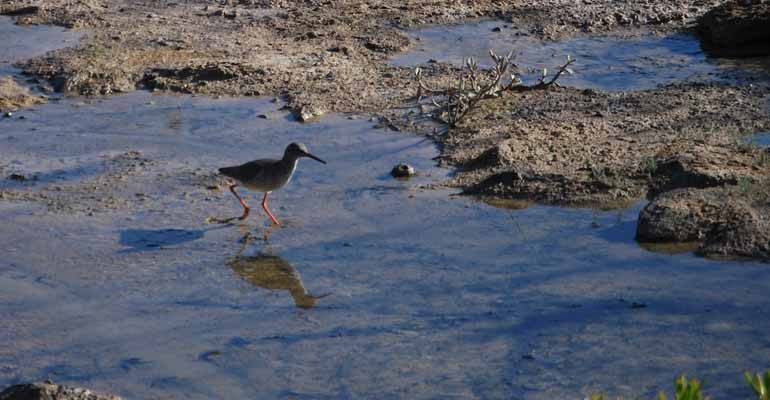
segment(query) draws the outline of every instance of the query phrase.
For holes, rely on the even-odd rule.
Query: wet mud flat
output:
[[[0,385],[47,379],[133,398],[336,397],[391,397],[578,398],[599,390],[628,397],[654,393],[682,370],[717,383],[709,393],[723,398],[745,393],[737,370],[762,368],[767,357],[766,327],[755,311],[767,307],[768,269],[761,264],[703,260],[688,253],[676,255],[653,253],[639,247],[633,240],[639,204],[620,212],[535,206],[515,211],[449,195],[451,191],[421,190],[420,185],[443,179],[449,171],[433,167],[434,146],[421,137],[372,128],[373,122],[333,115],[313,124],[300,124],[269,100],[160,96],[139,92],[105,99],[65,100],[22,112],[26,119],[3,120],[4,171],[39,178],[25,182],[3,180],[0,239],[6,252],[0,270],[3,350],[0,354]],[[274,193],[271,207],[287,226],[267,232],[267,219],[258,214],[241,226],[206,225],[205,216],[238,214],[238,204],[227,191],[206,189],[216,184],[210,171],[247,154],[271,156],[289,140],[303,141],[330,165],[302,163],[290,187]],[[396,181],[386,174],[393,163],[411,160],[422,174],[411,181]],[[90,195],[122,198],[110,207]],[[55,206],[36,197],[61,193]],[[70,117],[63,127],[49,123]],[[242,242],[247,231],[255,240]]]
[[[25,81],[29,79],[22,76],[14,64],[35,57],[40,56],[52,50],[76,45],[81,34],[73,31],[68,31],[61,27],[47,26],[37,27],[30,29],[22,29],[14,25],[13,18],[6,16],[0,16],[0,35],[3,39],[3,45],[0,49],[0,113],[5,114],[18,109],[45,102],[47,98],[41,93],[35,93]],[[35,43],[34,47],[29,45]]]
[[[428,27],[409,32],[416,45],[410,51],[394,56],[389,62],[395,65],[419,67],[430,88],[444,88],[452,86],[450,70],[462,68],[469,57],[473,57],[483,69],[492,67],[489,49],[499,54],[513,53],[513,71],[525,84],[536,83],[544,69],[550,78],[568,57],[578,60],[570,67],[574,74],[564,75],[551,89],[507,93],[497,99],[489,99],[467,115],[466,120],[436,139],[442,144],[442,160],[460,169],[456,183],[477,192],[492,184],[483,181],[500,170],[525,176],[518,188],[506,185],[508,195],[517,195],[534,200],[560,204],[600,202],[614,199],[634,199],[647,190],[655,164],[676,153],[670,149],[699,148],[700,161],[717,165],[739,161],[743,156],[755,157],[755,165],[742,165],[749,170],[764,170],[758,161],[762,153],[747,148],[745,138],[764,129],[770,122],[768,115],[768,58],[759,57],[740,60],[715,59],[706,55],[698,38],[690,33],[656,35],[649,31],[628,37],[616,34],[586,35],[549,43],[498,19],[458,25]],[[406,129],[426,130],[411,121],[420,119],[392,113],[395,124]],[[721,161],[706,146],[720,152],[728,148],[727,160]]]
[[[560,38],[581,34],[645,28],[664,33],[682,29],[719,2],[715,1],[649,2],[623,1],[586,4],[581,2],[544,0],[524,5],[486,0],[469,3],[419,1],[396,5],[380,0],[361,0],[335,5],[321,1],[293,2],[239,2],[221,5],[198,1],[159,4],[153,1],[97,1],[74,4],[61,0],[30,4],[26,1],[12,0],[1,5],[0,13],[14,13],[20,22],[52,24],[90,30],[80,47],[56,52],[29,62],[24,68],[37,76],[55,81],[57,90],[83,94],[103,94],[133,90],[138,86],[191,93],[245,95],[285,95],[291,108],[306,113],[376,111],[400,105],[413,94],[406,88],[411,80],[410,69],[389,67],[383,63],[388,57],[413,45],[404,29],[422,25],[466,22],[480,18],[498,18],[540,38]]]
[[[573,80],[563,79],[569,89],[506,95],[470,115],[466,123],[441,139],[441,159],[451,166],[469,170],[452,183],[472,193],[526,198],[551,204],[626,203],[643,195],[650,188],[649,172],[670,157],[660,151],[704,141],[698,152],[699,161],[716,164],[732,183],[741,172],[727,167],[713,150],[741,140],[739,136],[770,128],[765,108],[768,90],[762,61],[753,65],[707,60],[693,35],[681,32],[715,4],[707,2],[658,2],[641,6],[635,2],[588,5],[569,2],[538,2],[526,7],[479,1],[472,6],[416,3],[394,8],[379,2],[356,2],[340,8],[317,4],[306,7],[280,3],[220,6],[189,3],[158,7],[139,2],[116,9],[99,3],[68,9],[55,1],[17,18],[24,22],[45,22],[92,29],[77,48],[59,50],[23,63],[22,68],[47,88],[71,94],[105,94],[143,89],[212,95],[280,96],[300,120],[311,120],[329,112],[374,112],[390,126],[429,135],[433,129],[414,124],[404,110],[412,105],[417,91],[412,68],[420,63],[427,82],[436,87],[450,86],[463,75],[456,59],[491,49],[520,52],[523,77],[528,78],[543,68],[570,53],[579,58]],[[749,154],[733,145],[725,158],[737,158],[741,170],[758,168],[759,153]],[[459,22],[466,24],[413,30],[416,25]],[[425,59],[419,54],[427,47],[444,54]],[[512,157],[505,154],[511,145],[523,150]],[[4,9],[12,10],[19,4],[10,2]],[[470,38],[458,45],[457,37]],[[477,21],[492,16],[496,21]],[[524,177],[512,182],[508,176]]]
[[[697,258],[686,247],[640,246],[635,242],[643,192],[675,183],[668,167],[682,165],[706,181],[734,187],[747,178],[758,188],[765,174],[757,147],[745,147],[745,134],[767,129],[766,87],[743,69],[711,64],[686,37],[674,36],[675,45],[636,64],[634,58],[601,58],[602,39],[575,43],[600,56],[593,64],[620,63],[616,74],[582,72],[582,85],[604,84],[602,90],[569,87],[494,100],[470,117],[471,123],[439,139],[440,149],[424,137],[374,127],[416,128],[395,123],[394,109],[412,96],[411,63],[391,65],[395,51],[414,45],[407,32],[382,23],[402,17],[399,28],[426,22],[449,22],[493,13],[508,20],[561,13],[564,22],[528,25],[531,36],[576,36],[583,18],[610,22],[587,28],[612,32],[629,14],[629,25],[648,26],[654,15],[663,16],[660,30],[670,30],[701,12],[678,16],[679,5],[636,13],[632,3],[574,9],[537,5],[530,9],[498,10],[494,3],[407,5],[406,11],[378,3],[351,3],[344,13],[327,6],[297,7],[288,4],[216,6],[193,3],[162,7],[152,4],[81,3],[71,8],[54,1],[18,19],[28,22],[52,22],[95,29],[80,48],[51,53],[23,65],[44,88],[91,94],[147,89],[209,95],[236,94],[252,98],[180,96],[139,91],[113,97],[65,98],[17,112],[0,122],[0,217],[0,242],[7,253],[0,264],[0,350],[0,385],[47,379],[135,398],[363,398],[581,398],[598,391],[626,397],[653,396],[683,370],[707,381],[713,398],[746,397],[740,371],[766,369],[768,326],[756,311],[767,309],[768,273],[766,264]],[[291,185],[271,196],[271,206],[286,227],[271,230],[259,211],[245,225],[221,226],[206,223],[207,217],[237,215],[241,209],[213,172],[218,167],[279,154],[287,142],[300,140],[331,164],[302,163]],[[458,77],[457,63],[439,58],[425,69],[437,85]],[[561,204],[620,202],[626,207],[612,211],[534,206],[531,201]],[[393,180],[386,172],[402,160],[414,164],[420,174],[409,181]],[[550,64],[564,48],[527,56]],[[498,197],[485,203],[458,194],[458,189]],[[303,125],[295,120],[301,112],[330,114]],[[674,64],[671,75],[655,73],[663,58]],[[629,43],[629,53],[659,45]],[[435,156],[458,172],[434,166]],[[330,112],[364,110],[373,114],[335,114]],[[276,103],[260,94],[283,95]]]

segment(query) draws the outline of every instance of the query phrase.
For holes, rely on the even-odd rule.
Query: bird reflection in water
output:
[[[258,252],[255,256],[241,256],[240,252],[237,256],[227,262],[228,266],[246,281],[255,286],[266,289],[275,290],[288,290],[293,298],[296,306],[305,309],[313,308],[317,300],[330,295],[331,293],[315,296],[308,294],[301,280],[299,273],[284,259],[278,256]]]

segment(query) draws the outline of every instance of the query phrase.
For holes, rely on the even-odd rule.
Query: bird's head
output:
[[[311,158],[326,165],[326,162],[314,155],[310,153],[306,145],[297,142],[293,142],[288,145],[285,151],[285,156],[295,160],[302,157],[306,157]]]

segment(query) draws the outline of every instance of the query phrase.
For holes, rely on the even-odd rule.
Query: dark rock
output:
[[[391,171],[391,176],[398,178],[407,178],[415,175],[415,170],[412,166],[408,164],[400,163],[393,167]]]
[[[21,174],[19,174],[13,173],[8,176],[9,181],[10,180],[22,182],[26,181],[29,179],[27,177]]]
[[[87,389],[67,387],[47,382],[43,383],[20,384],[9,387],[0,393],[0,400],[120,400],[121,398],[116,396],[97,394]]]
[[[694,143],[685,148],[670,148],[655,158],[651,174],[650,193],[655,194],[681,188],[705,188],[735,185],[741,177],[751,177],[755,172],[752,166],[753,162],[751,158],[742,154],[736,154],[728,148],[700,143]]]
[[[685,242],[704,241],[709,233],[718,226],[725,223],[726,214],[723,209],[728,202],[728,195],[723,190],[699,190],[690,188],[670,191],[662,194],[657,197],[640,211],[636,236],[637,240],[643,242]]]
[[[293,110],[293,113],[297,119],[301,122],[308,122],[315,119],[325,114],[325,111],[320,108],[311,105],[309,106],[302,106]]]
[[[663,193],[641,210],[637,227],[637,240],[644,242],[700,242],[697,252],[702,255],[713,257],[749,258],[770,261],[770,204],[765,193],[758,189],[756,192],[744,193],[726,188],[716,188],[704,189],[688,188]]]
[[[755,208],[748,208],[746,212],[733,218],[727,223],[714,230],[703,245],[698,251],[699,254],[710,257],[749,258],[770,261],[770,221],[768,217],[768,209],[759,210]]]
[[[38,6],[27,6],[23,7],[17,8],[2,12],[0,15],[13,16],[20,16],[33,14],[37,14],[40,9]]]
[[[746,57],[770,55],[770,2],[766,0],[731,0],[720,5],[711,10],[701,17],[697,27],[703,41],[705,50],[715,56],[730,57]]]
[[[404,37],[398,37],[394,38],[390,36],[366,36],[364,37],[357,37],[357,39],[361,40],[365,48],[371,51],[379,53],[392,53],[405,50],[409,46],[409,41]]]
[[[346,55],[350,55],[350,51],[351,52],[349,48],[345,46],[335,46],[327,49],[327,51],[332,52],[338,53],[342,53]]]
[[[157,88],[162,89],[174,88],[178,90],[187,86],[186,84],[206,85],[208,82],[221,81],[225,81],[252,76],[261,76],[267,74],[264,69],[246,64],[222,62],[224,63],[210,63],[198,65],[191,65],[181,68],[157,68],[145,74],[142,83],[149,89]]]
[[[184,79],[190,79],[194,81],[209,80],[213,81],[220,80],[226,80],[235,78],[241,76],[255,75],[256,74],[262,75],[265,73],[262,69],[249,66],[244,64],[232,63],[209,63],[203,65],[189,66],[172,72],[176,77]]]
[[[463,167],[466,171],[512,165],[514,158],[514,153],[508,141],[490,147],[481,154],[465,163]]]

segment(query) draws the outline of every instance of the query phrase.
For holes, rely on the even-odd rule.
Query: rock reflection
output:
[[[228,266],[246,281],[255,286],[266,289],[275,290],[288,290],[293,298],[296,306],[305,309],[314,308],[317,300],[331,294],[316,296],[308,294],[303,284],[299,273],[282,257],[261,253],[254,256],[237,256],[227,262]]]

